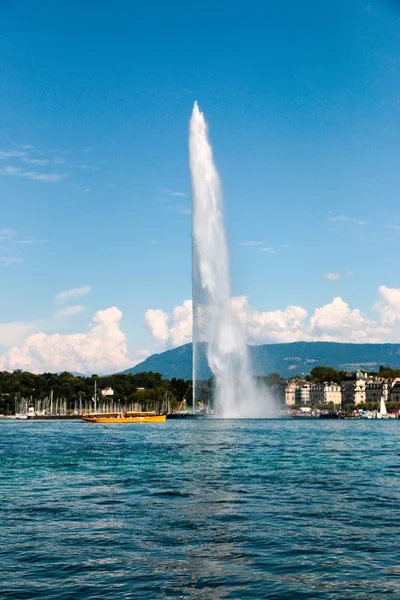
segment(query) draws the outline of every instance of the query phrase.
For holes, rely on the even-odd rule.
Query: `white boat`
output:
[[[377,412],[376,418],[379,419],[385,419],[390,418],[387,412],[385,401],[383,396],[382,395],[380,403],[380,407],[379,412]]]
[[[25,414],[20,413],[16,414],[13,418],[17,420],[27,420],[28,418],[29,417]]]

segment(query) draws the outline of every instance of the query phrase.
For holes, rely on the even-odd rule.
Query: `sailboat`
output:
[[[376,418],[380,419],[384,418],[385,419],[390,418],[387,412],[385,401],[383,396],[381,396],[379,412],[377,412],[376,417]]]

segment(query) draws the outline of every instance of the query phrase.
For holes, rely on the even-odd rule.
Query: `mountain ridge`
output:
[[[378,371],[380,365],[389,365],[393,368],[400,368],[400,344],[362,344],[331,342],[294,342],[283,344],[268,344],[257,346],[249,346],[250,361],[252,373],[259,376],[267,375],[272,372],[278,372],[283,378],[309,373],[312,368],[319,365],[330,366],[338,370],[346,370],[353,371],[359,369],[371,371]],[[192,343],[185,345],[153,355],[134,367],[127,369],[122,373],[160,372],[165,379],[175,378],[192,379]],[[201,344],[199,350],[199,378],[208,379],[211,375],[205,355],[205,345]]]

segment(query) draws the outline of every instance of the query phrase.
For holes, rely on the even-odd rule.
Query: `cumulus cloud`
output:
[[[325,279],[332,281],[339,280],[341,276],[340,275],[339,273],[329,272],[327,272],[323,275]]]
[[[350,309],[349,305],[339,297],[335,297],[331,303],[327,304],[320,308],[316,308],[314,314],[310,320],[310,333],[311,339],[330,341],[355,342],[363,342],[367,341],[374,324],[371,320],[366,319],[361,313],[359,309]]]
[[[389,288],[385,286],[381,286],[377,289],[380,296],[379,300],[374,307],[379,314],[381,326],[396,329],[399,327],[400,315],[400,288]]]
[[[0,356],[0,370],[10,370],[21,369],[37,372],[50,371],[55,372],[67,370],[89,373],[97,372],[102,373],[119,371],[132,366],[132,361],[129,357],[128,353],[125,333],[120,329],[120,323],[123,314],[116,306],[97,312],[87,332],[66,335],[54,334],[50,335],[40,332],[30,335],[22,344],[11,347],[7,352]]]
[[[25,338],[34,331],[36,327],[35,323],[29,322],[12,322],[10,323],[0,323],[0,346],[10,347],[11,346],[22,343]]]
[[[190,342],[192,338],[192,321],[193,317],[192,312],[192,300],[186,300],[182,305],[174,308],[172,316],[171,323],[169,330],[169,335],[172,346],[179,346]]]
[[[157,343],[164,344],[166,343],[169,337],[169,333],[168,324],[169,318],[168,314],[160,309],[148,309],[145,314],[145,322],[153,338]]]
[[[283,309],[268,311],[260,311],[251,306],[244,296],[232,298],[232,309],[246,328],[249,344],[278,343],[285,343],[297,341],[327,341],[361,343],[373,343],[400,342],[400,288],[389,288],[381,285],[378,289],[379,301],[372,307],[376,314],[376,318],[366,316],[357,308],[352,308],[340,297],[336,297],[329,303],[315,309],[310,316],[304,307],[291,305]],[[160,319],[147,320],[148,327],[155,340],[166,347],[174,347],[190,341],[192,328],[192,303],[189,299],[180,306],[175,307],[171,315],[159,309],[150,311],[154,318],[157,314]]]
[[[73,299],[85,296],[91,292],[91,288],[88,284],[83,286],[69,289],[61,292],[56,295],[56,301],[60,303],[66,302]]]
[[[163,346],[167,345],[174,347],[185,344],[190,342],[192,338],[192,300],[185,300],[183,304],[174,308],[171,316],[161,309],[148,309],[145,314],[145,322],[154,340],[159,344]]]
[[[251,307],[247,308],[247,331],[248,339],[250,344],[258,344],[276,342],[286,342],[299,341],[304,339],[305,321],[308,315],[307,311],[303,308],[299,306],[289,306],[282,310],[267,311],[261,312],[256,310]]]

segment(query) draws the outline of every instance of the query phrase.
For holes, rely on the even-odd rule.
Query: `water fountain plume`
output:
[[[246,320],[235,307],[231,297],[228,248],[224,224],[222,195],[220,180],[213,159],[212,149],[208,140],[207,127],[204,116],[195,102],[190,123],[189,149],[192,184],[193,304],[193,394],[196,395],[196,385],[199,356],[199,343],[205,340],[207,360],[215,380],[215,410],[217,416],[230,418],[237,417],[253,417],[268,416],[271,412],[270,402],[266,402],[266,394],[258,390],[250,373],[246,333]]]

